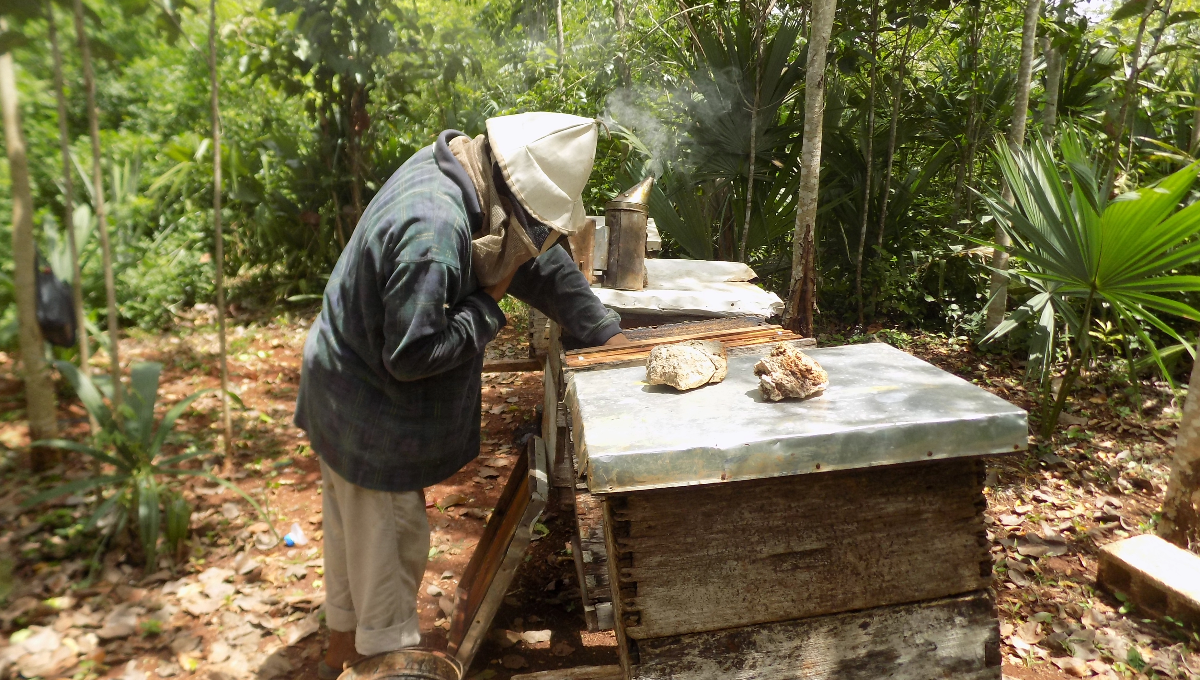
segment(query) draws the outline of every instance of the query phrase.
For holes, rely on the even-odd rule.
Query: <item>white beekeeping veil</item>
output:
[[[531,112],[486,120],[487,136],[494,161],[498,164],[506,184],[532,218],[563,235],[571,235],[582,227],[585,217],[582,192],[592,172],[598,136],[596,120],[567,114],[544,112]]]

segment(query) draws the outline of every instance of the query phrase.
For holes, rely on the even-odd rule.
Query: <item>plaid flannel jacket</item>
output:
[[[498,304],[479,288],[471,269],[471,236],[483,221],[474,187],[446,143],[461,132],[443,131],[434,145],[422,149],[398,169],[370,203],[338,261],[325,290],[323,308],[306,338],[295,424],[308,432],[313,449],[344,479],[364,488],[392,492],[421,489],[450,477],[479,453],[483,349],[506,323]],[[601,344],[620,331],[618,316],[601,305],[565,250],[556,246],[519,269],[508,292],[541,310],[584,346]]]

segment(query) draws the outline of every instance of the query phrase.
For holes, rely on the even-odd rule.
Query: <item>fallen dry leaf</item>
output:
[[[458,493],[451,493],[446,496],[440,501],[437,504],[438,509],[444,512],[448,508],[457,505],[465,503],[469,500],[466,496]]]

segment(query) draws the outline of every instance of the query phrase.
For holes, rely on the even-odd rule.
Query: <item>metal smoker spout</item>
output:
[[[650,193],[654,184],[654,176],[646,176],[642,181],[611,199],[615,203],[630,203],[647,205]]]

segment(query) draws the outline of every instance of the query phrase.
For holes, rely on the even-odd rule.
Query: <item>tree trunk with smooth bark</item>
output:
[[[63,171],[64,205],[64,221],[72,267],[72,286],[80,360],[80,370],[85,373],[89,372],[90,349],[86,327],[86,317],[83,303],[81,270],[74,223],[73,173],[70,155],[70,141],[68,127],[62,56],[58,40],[53,4],[47,4],[48,31],[53,55],[55,89],[58,115],[59,137]],[[91,418],[91,426],[94,434],[97,425],[95,419]]]
[[[115,283],[104,193],[102,162],[94,77],[90,49],[85,27],[82,0],[73,0],[74,21],[81,58],[86,93],[92,156],[92,176],[94,200],[94,207],[101,245],[107,305],[107,319],[109,338],[109,353],[114,405],[119,408],[122,400],[121,373],[119,354],[119,325],[115,289]]]
[[[56,438],[58,434],[55,390],[45,358],[45,344],[37,319],[35,248],[33,234],[33,204],[24,138],[21,127],[12,51],[6,51],[0,57],[0,101],[11,184],[13,226],[12,231],[15,294],[18,311],[18,334],[30,441]],[[28,462],[33,471],[41,471],[57,465],[60,457],[57,449],[37,447],[31,449]],[[7,30],[7,22],[0,17],[0,32]]]
[[[773,3],[767,3],[758,14],[754,36],[754,41],[756,46],[754,67],[755,73],[754,95],[752,105],[749,138],[748,170],[743,227],[738,252],[738,261],[747,262],[746,253],[751,225],[757,144],[759,110],[761,106],[763,43],[765,39],[765,21]]]
[[[1045,104],[1042,114],[1041,124],[1045,135],[1053,135],[1057,122],[1057,110],[1062,81],[1064,64],[1064,55],[1062,50],[1053,46],[1051,39],[1046,37],[1043,44],[1043,52],[1045,56],[1047,72],[1045,90]],[[1056,16],[1059,22],[1065,21],[1067,9],[1067,0],[1059,0]]]
[[[1112,135],[1104,164],[1105,172],[1102,192],[1104,196],[1110,195],[1115,184],[1116,176],[1116,167],[1119,161],[1121,147],[1127,125],[1126,121],[1136,92],[1142,66],[1140,57],[1146,26],[1150,17],[1158,7],[1157,0],[1148,0],[1140,17],[1132,52],[1132,64],[1126,78],[1122,102],[1115,124],[1114,129],[1110,131]]]
[[[912,23],[907,28],[905,40],[901,51],[898,74],[895,81],[895,91],[893,95],[885,169],[885,173],[882,191],[877,238],[877,249],[882,250],[894,163],[895,149],[897,138],[901,99],[904,89],[904,82],[910,41],[912,34]]]
[[[805,116],[802,135],[801,177],[797,200],[797,213],[793,238],[793,252],[788,304],[785,310],[784,326],[806,337],[813,336],[813,316],[815,309],[815,222],[817,213],[823,122],[826,58],[836,7],[836,0],[814,0],[812,4],[805,92]]]
[[[565,54],[565,42],[562,5],[562,0],[556,0],[556,24],[557,52],[559,69],[561,74],[563,67],[563,62]]]
[[[1200,147],[1200,73],[1197,73],[1194,80],[1194,90],[1193,94],[1195,110],[1193,116],[1193,127],[1191,132],[1190,147],[1190,151],[1193,155],[1197,154]]]
[[[957,229],[963,199],[969,184],[969,178],[974,161],[978,103],[979,99],[978,84],[978,56],[981,39],[979,27],[979,5],[974,5],[971,10],[970,18],[971,24],[969,48],[970,52],[969,67],[971,71],[967,118],[955,179],[951,203],[951,227]]]
[[[871,192],[873,176],[874,148],[875,100],[878,71],[878,15],[879,1],[872,3],[871,20],[871,50],[872,62],[869,74],[870,81],[866,106],[867,112],[864,163],[863,198],[862,197],[860,230],[855,265],[855,295],[857,307],[857,324],[860,329],[864,327],[864,304],[862,286],[863,257],[865,249],[871,202]]]
[[[1038,18],[1040,14],[1041,0],[1029,0],[1025,8],[1021,55],[1017,77],[1014,107],[1007,139],[1008,146],[1015,151],[1023,147],[1025,134]],[[985,329],[989,333],[1002,322],[1006,311],[1008,278],[1002,273],[1007,267],[1009,256],[1005,248],[1012,244],[1008,234],[998,221],[995,228],[995,241],[998,246],[994,252],[992,260],[993,271],[990,281],[990,292]],[[1002,191],[1003,200],[1011,203],[1013,196],[1012,189],[1006,183]]]
[[[1171,475],[1165,497],[1158,532],[1161,537],[1185,549],[1194,549],[1200,546],[1200,356],[1193,365],[1187,399],[1184,406],[1176,442]]]
[[[226,457],[226,469],[232,465],[232,448],[233,436],[229,395],[227,352],[225,293],[223,275],[224,254],[223,247],[221,152],[221,137],[216,47],[217,20],[216,13],[216,0],[210,0],[209,56],[211,119],[213,150],[213,205],[214,237],[214,278],[217,314],[223,437],[223,447]]]
[[[623,86],[628,88],[631,84],[631,72],[624,55],[624,35],[626,24],[626,16],[623,0],[613,0],[613,15],[616,31],[616,38],[618,45],[618,52],[614,59],[615,64]]]

